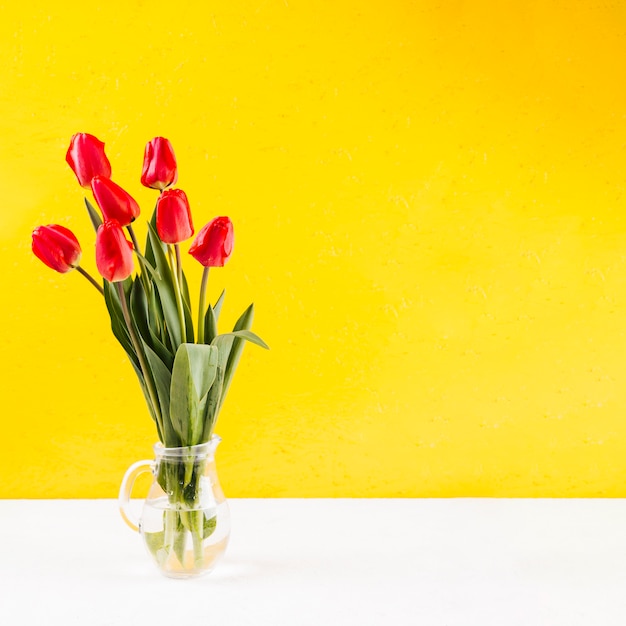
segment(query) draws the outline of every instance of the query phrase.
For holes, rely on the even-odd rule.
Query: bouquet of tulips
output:
[[[246,341],[268,348],[250,329],[255,308],[251,305],[243,312],[231,332],[219,334],[217,328],[224,297],[224,291],[213,306],[205,304],[209,267],[223,267],[233,250],[233,226],[229,217],[215,217],[199,231],[189,249],[189,254],[204,267],[197,307],[197,321],[194,327],[190,294],[181,259],[180,244],[193,236],[194,230],[188,198],[183,190],[170,188],[178,179],[177,164],[171,142],[158,136],[146,144],[141,183],[160,192],[148,230],[145,246],[141,249],[133,229],[133,223],[140,213],[139,205],[128,192],[111,180],[111,167],[102,142],[92,135],[81,132],[73,136],[66,157],[81,186],[90,190],[100,211],[85,197],[86,208],[96,231],[95,252],[96,267],[103,279],[102,285],[80,265],[81,247],[73,232],[60,225],[39,226],[32,232],[32,251],[42,261],[56,272],[67,273],[75,269],[101,293],[109,314],[113,333],[127,354],[137,376],[160,440],[166,448],[188,447],[208,442]],[[187,467],[182,460],[180,467],[163,466],[156,479],[173,504],[192,505],[197,496],[199,468]],[[205,537],[210,522],[182,514],[169,522],[169,544],[178,545],[177,533],[190,532],[195,545]],[[133,276],[136,262],[139,271]]]

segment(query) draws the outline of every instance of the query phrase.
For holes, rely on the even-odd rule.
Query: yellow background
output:
[[[179,186],[189,193],[197,229],[215,215],[229,215],[236,225],[235,253],[226,268],[211,273],[211,299],[227,286],[224,318],[230,325],[251,300],[258,306],[254,329],[273,347],[270,353],[248,345],[216,430],[224,438],[218,454],[219,472],[228,496],[624,496],[626,472],[626,87],[626,4],[588,0],[480,1],[397,0],[150,2],[131,0],[92,3],[35,1],[0,6],[0,114],[1,412],[0,497],[112,497],[128,464],[150,455],[156,435],[130,365],[109,331],[107,316],[96,292],[76,273],[61,277],[30,254],[30,232],[37,224],[60,223],[75,230],[84,248],[84,267],[95,272],[92,231],[82,204],[83,193],[63,158],[72,133],[91,132],[105,141],[116,181],[132,193],[149,216],[156,195],[139,184],[144,143],[157,134],[172,139],[179,162]],[[196,289],[200,271],[187,256],[187,271]]]

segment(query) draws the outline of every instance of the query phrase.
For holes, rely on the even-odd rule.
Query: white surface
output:
[[[626,626],[626,502],[621,500],[318,500],[230,500],[233,530],[227,554],[212,574],[196,580],[169,580],[154,569],[139,537],[122,524],[115,501],[0,501],[0,624],[20,625],[117,626],[133,625],[282,626],[330,625],[519,626]]]

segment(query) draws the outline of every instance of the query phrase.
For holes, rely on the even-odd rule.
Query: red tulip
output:
[[[228,259],[233,249],[234,237],[234,231],[232,221],[227,217],[216,217],[201,229],[195,239],[190,248],[189,253],[205,267],[222,267]]]
[[[161,137],[156,137],[146,144],[141,181],[144,186],[162,190],[171,185],[176,183],[178,177],[177,170],[177,164],[172,145],[168,139]]]
[[[180,189],[171,189],[163,192],[158,200],[156,210],[156,227],[160,238],[164,243],[171,244],[175,244],[190,238],[194,233],[194,229],[188,200],[184,191]]]
[[[107,280],[111,282],[123,281],[132,274],[134,267],[132,250],[133,246],[126,238],[119,222],[115,220],[106,220],[98,229],[96,237],[96,263],[99,273]]]
[[[60,273],[67,273],[79,265],[81,254],[81,249],[78,241],[73,233],[68,229],[62,226],[54,224],[35,228],[32,234],[32,251],[44,264]]]
[[[127,226],[133,222],[140,214],[140,209],[138,203],[121,187],[108,178],[101,176],[95,176],[91,183],[91,188],[97,203],[102,211],[104,220],[117,220],[121,226]]]
[[[78,133],[72,136],[70,145],[66,154],[66,160],[75,174],[80,185],[85,188],[89,188],[92,180],[96,175],[108,178],[111,176],[111,165],[104,151],[104,143],[91,134],[83,133]]]

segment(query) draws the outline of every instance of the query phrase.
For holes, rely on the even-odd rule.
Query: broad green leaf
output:
[[[204,397],[208,392],[215,378],[216,370],[218,362],[218,350],[213,346],[208,346],[201,344],[183,344],[187,352],[192,379],[199,398]]]
[[[206,397],[215,379],[217,369],[218,353],[215,347],[202,344],[184,344],[180,345],[175,356],[171,379],[170,404],[170,417],[173,428],[178,433],[182,445],[194,445],[198,443],[203,432],[201,402],[206,403]]]
[[[89,201],[85,196],[84,202],[85,201],[86,206],[90,219],[95,230],[97,231],[99,227],[102,223],[102,220],[98,212]]]

